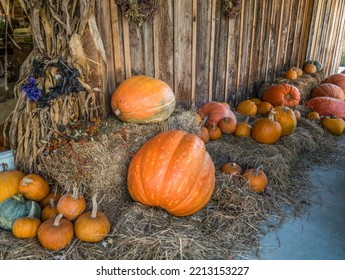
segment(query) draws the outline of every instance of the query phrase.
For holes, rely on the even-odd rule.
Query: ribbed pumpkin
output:
[[[318,112],[320,116],[328,116],[333,115],[333,116],[345,119],[345,102],[335,98],[327,97],[322,97],[316,97],[309,100],[303,105],[310,108],[314,111]]]
[[[14,223],[17,219],[21,217],[25,217],[29,215],[33,200],[27,200],[20,194],[15,194],[15,195],[7,199],[0,204],[0,228],[11,231]],[[34,210],[34,217],[40,218],[41,210],[40,206],[34,201],[35,212]]]
[[[301,68],[297,67],[292,67],[292,70],[296,72],[298,77],[304,76],[303,75],[303,70]]]
[[[341,118],[335,118],[334,116],[330,116],[328,117],[324,117],[321,119],[321,123],[322,127],[326,129],[329,132],[334,135],[339,136],[343,134],[345,127],[345,121]]]
[[[227,117],[231,118],[236,125],[236,118],[233,112],[225,105],[221,102],[219,102],[211,101],[206,103],[199,108],[197,112],[203,120],[205,124],[206,127],[211,127],[215,124],[216,125],[218,125],[219,121]]]
[[[56,205],[53,198],[51,200],[50,198],[50,203],[43,208],[41,214],[41,221],[43,221],[43,222],[49,219],[54,218],[59,214],[58,209],[57,211]]]
[[[298,75],[296,71],[295,72],[292,68],[290,69],[289,70],[285,72],[284,77],[287,79],[294,80],[298,78]]]
[[[50,190],[50,188],[47,182],[44,178],[39,175],[35,174],[29,174],[22,178],[22,179],[19,184],[19,193],[23,194],[23,196],[27,199],[29,199],[37,201],[41,201],[49,194]]]
[[[323,66],[322,65],[319,61],[315,60],[308,60],[306,61],[305,61],[302,67],[303,69],[305,68],[307,64],[312,64],[316,66],[316,68],[317,72],[321,71]]]
[[[257,112],[257,105],[252,101],[248,99],[243,101],[237,106],[236,111],[242,114],[242,115],[255,116]]]
[[[273,85],[264,92],[262,99],[264,101],[271,103],[274,107],[283,105],[289,107],[294,107],[298,105],[300,101],[300,93],[298,89],[294,86],[289,84],[283,83],[279,84],[277,84]]]
[[[82,241],[91,243],[98,242],[105,238],[108,233],[109,233],[110,229],[110,222],[106,215],[102,212],[98,211],[97,198],[97,193],[92,198],[93,207],[91,212],[86,212],[82,214],[78,217],[74,223],[74,228],[75,236]]]
[[[41,207],[42,208],[46,207],[45,206],[50,204],[50,201],[52,198],[55,204],[56,205],[58,201],[61,197],[62,195],[61,191],[57,190],[51,190],[47,196],[39,203]]]
[[[158,79],[143,75],[137,75],[129,78],[122,82],[114,92],[113,92],[111,100],[111,106],[114,113],[119,119],[126,122],[139,123],[153,123],[163,121],[169,118],[175,108],[176,103],[175,96],[170,86],[163,81]]]
[[[85,211],[86,207],[86,202],[84,196],[79,194],[77,187],[73,188],[73,193],[66,193],[62,195],[58,202],[56,206],[59,213],[63,213],[64,217],[70,220],[74,220],[81,214]]]
[[[310,120],[320,120],[320,116],[318,112],[312,111],[311,111],[306,114],[306,118]]]
[[[295,116],[295,114],[293,110],[287,107],[283,106],[278,106],[274,108],[274,113],[275,111],[274,118],[277,122],[278,121],[281,126],[281,136],[286,136],[291,134],[295,131],[297,124],[297,120]]]
[[[219,140],[222,136],[222,132],[220,128],[216,125],[211,126],[213,127],[208,127],[209,136],[209,140],[214,141]]]
[[[234,118],[225,117],[225,118],[219,121],[218,125],[222,133],[227,134],[231,134],[235,131],[236,127],[236,122],[232,119]]]
[[[339,87],[343,90],[343,91],[345,95],[345,74],[341,73],[337,73],[327,77],[327,78],[322,81],[322,83],[330,83],[335,85]]]
[[[3,163],[1,164],[3,171],[0,172],[0,203],[18,193],[19,191],[19,184],[21,180],[25,175],[24,173],[18,170],[9,170],[7,164]]]
[[[317,67],[313,64],[306,64],[303,69],[304,73],[308,74],[310,74],[308,75],[313,74],[317,72]]]
[[[177,130],[173,130],[160,133],[143,145],[131,160],[128,171],[128,178],[127,182],[128,190],[133,200],[149,206],[157,206],[164,209],[173,215],[180,216],[188,216],[202,209],[208,202],[213,192],[215,184],[215,167],[213,162],[206,150],[205,144],[198,136]]]
[[[281,135],[281,126],[278,122],[274,120],[274,111],[272,110],[269,115],[268,118],[261,118],[256,120],[253,125],[252,132],[252,138],[256,141],[263,144],[275,144],[279,139]]]
[[[315,87],[311,92],[311,98],[319,97],[323,96],[330,97],[342,100],[344,101],[345,99],[345,95],[342,89],[338,86],[334,84],[330,83],[323,83]]]
[[[28,216],[26,217],[21,217],[15,220],[13,224],[12,231],[13,235],[18,238],[22,239],[33,238],[37,236],[38,227],[39,227],[41,223],[40,219],[35,217],[36,206],[34,201],[32,201],[31,204],[31,208]]]
[[[46,249],[51,250],[60,250],[68,246],[72,240],[74,235],[74,230],[73,225],[71,221],[63,217],[61,213],[54,218],[56,219],[49,219],[42,223],[38,229],[37,235],[39,243]]]
[[[247,116],[244,122],[241,122],[237,123],[236,128],[234,132],[234,135],[237,137],[249,137],[251,134],[252,126],[248,124],[249,118],[249,116]]]
[[[257,98],[250,98],[251,102],[252,100],[257,106],[261,101],[261,99]]]
[[[221,166],[221,172],[232,176],[240,176],[242,172],[242,167],[238,164],[234,162],[228,162]]]
[[[260,169],[261,166],[257,167],[259,168],[254,168],[245,170],[242,174],[242,176],[247,183],[248,183],[250,188],[254,191],[258,193],[262,192],[266,187],[268,184],[268,179],[266,174],[261,170]]]
[[[267,116],[272,109],[273,107],[271,103],[263,101],[264,102],[259,103],[257,106],[257,114],[260,115]]]

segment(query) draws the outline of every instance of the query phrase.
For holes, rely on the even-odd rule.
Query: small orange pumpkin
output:
[[[19,184],[21,180],[25,175],[24,173],[18,170],[9,170],[7,164],[3,163],[1,165],[3,169],[4,170],[0,172],[0,203],[18,193],[19,191]]]
[[[33,200],[29,215],[26,217],[21,217],[15,220],[13,224],[12,231],[13,235],[18,238],[23,239],[29,238],[33,238],[37,236],[37,232],[39,227],[41,223],[40,219],[39,219],[34,216],[36,209],[35,203]]]
[[[23,196],[27,199],[28,199],[40,202],[41,201],[49,194],[50,188],[47,182],[44,178],[39,175],[35,174],[29,174],[25,176],[24,176],[20,182],[19,187],[19,193],[23,194]]]
[[[54,218],[56,219],[49,219],[44,222],[39,226],[37,234],[38,240],[41,245],[46,249],[51,250],[60,250],[68,246],[72,240],[74,235],[74,230],[73,225],[71,221],[63,217],[63,213],[61,213]]]
[[[209,130],[204,126],[201,127],[200,137],[206,145],[208,143],[210,139]]]
[[[307,119],[312,120],[320,120],[320,116],[318,112],[312,111],[310,112],[308,112],[306,116]]]
[[[284,77],[287,79],[294,80],[298,78],[298,75],[296,71],[295,72],[292,68],[290,69],[289,70],[285,72]]]
[[[326,129],[329,132],[334,135],[339,136],[343,134],[345,127],[345,121],[341,118],[337,118],[331,115],[331,116],[327,117],[329,116],[324,117],[321,119],[321,123],[322,127]]]
[[[297,118],[296,120],[295,114],[292,109],[289,108],[284,106],[278,106],[274,108],[275,113],[274,118],[274,119],[280,123],[281,127],[281,136],[286,136],[291,134],[295,131],[297,124]]]
[[[257,98],[251,98],[250,100],[256,104],[257,106],[261,101],[261,99]]]
[[[301,115],[300,111],[296,110],[294,110],[294,115],[295,113],[296,120],[300,120],[301,119]]]
[[[234,162],[229,162],[222,165],[221,170],[221,172],[229,175],[236,176],[240,176],[242,172],[242,167],[238,164]]]
[[[54,199],[50,199],[50,203],[43,208],[41,212],[41,221],[43,221],[43,222],[51,218],[55,218],[59,213],[56,207],[56,205],[54,201]]]
[[[234,135],[237,137],[249,137],[251,134],[252,126],[248,124],[249,118],[249,116],[247,116],[245,120],[245,122],[241,122],[237,123],[236,128],[234,132]]]
[[[110,221],[104,213],[97,210],[98,209],[97,200],[96,201],[97,193],[92,198],[93,207],[91,212],[86,212],[82,214],[78,217],[74,223],[74,228],[75,236],[82,241],[91,243],[98,242],[105,238],[108,233],[109,233],[110,229]]]
[[[61,198],[62,194],[60,190],[51,190],[47,196],[39,203],[41,207],[42,208],[46,207],[45,206],[50,204],[50,200],[53,199],[55,204],[57,204],[58,200]]]
[[[64,217],[70,220],[74,220],[81,214],[85,211],[86,207],[86,202],[84,196],[80,195],[79,196],[78,189],[75,187],[72,194],[68,193],[62,195],[58,202],[56,206],[59,213],[63,213]]]
[[[198,113],[204,122],[204,124],[208,129],[208,127],[212,127],[214,125],[218,125],[219,121],[227,117],[231,118],[236,124],[236,119],[235,115],[226,105],[221,102],[220,102],[211,101],[206,103],[198,109],[197,113]]]
[[[292,70],[296,72],[298,77],[304,76],[303,75],[303,71],[300,67],[296,66],[298,67],[292,67]]]
[[[259,103],[257,106],[257,114],[260,115],[267,116],[272,109],[273,107],[271,103],[263,101],[264,102]]]
[[[254,191],[258,193],[262,192],[266,187],[268,184],[268,179],[265,173],[261,170],[260,171],[261,166],[257,167],[259,168],[251,169],[249,169],[245,170],[242,174],[242,176],[247,183],[248,183],[250,188]]]
[[[208,127],[209,134],[209,138],[211,141],[215,141],[220,139],[222,136],[222,132],[220,128],[216,125],[211,126],[213,127]]]
[[[248,99],[241,102],[240,103],[237,107],[236,110],[243,115],[245,115],[252,116],[252,117],[256,115],[257,111],[257,105],[252,101]]]
[[[273,110],[269,113],[268,118],[261,118],[256,120],[253,126],[251,135],[254,140],[260,143],[267,144],[274,144],[280,139],[281,133],[281,126],[274,118],[274,109],[271,109]]]
[[[225,118],[219,121],[218,125],[222,133],[227,134],[231,134],[235,131],[237,122],[234,121],[233,118],[225,117]]]
[[[303,73],[309,74],[313,74],[317,72],[317,67],[313,64],[307,63],[304,67],[303,71],[305,72]]]

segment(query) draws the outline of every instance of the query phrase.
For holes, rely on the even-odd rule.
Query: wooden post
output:
[[[276,78],[276,74],[277,70],[278,60],[279,54],[281,50],[280,51],[281,34],[282,29],[282,25],[284,10],[285,0],[282,0],[280,11],[280,18],[278,30],[278,39],[276,52],[275,59],[274,76],[274,81]]]
[[[192,88],[191,92],[192,98],[191,96],[192,108],[196,107],[195,106],[195,101],[196,81],[196,50],[197,30],[197,0],[193,0],[193,5],[192,24],[192,83],[191,88]]]
[[[210,50],[210,61],[209,80],[209,101],[212,101],[213,97],[212,95],[213,91],[213,86],[214,62],[214,58],[215,38],[215,24],[216,4],[216,0],[212,0],[212,6],[211,27],[211,31]]]
[[[253,11],[253,20],[251,34],[251,41],[250,50],[249,65],[247,81],[247,88],[249,91],[250,87],[251,79],[251,75],[253,60],[253,59],[254,39],[256,23],[256,12],[257,0],[254,0]],[[247,97],[248,99],[248,95],[247,93]],[[248,91],[247,92],[248,94]]]
[[[241,18],[239,34],[239,40],[238,45],[239,43],[238,52],[237,68],[236,87],[236,98],[235,105],[238,105],[239,100],[239,96],[238,96],[240,80],[241,70],[242,53],[243,41],[243,34],[244,16],[244,1],[242,1],[241,14]]]

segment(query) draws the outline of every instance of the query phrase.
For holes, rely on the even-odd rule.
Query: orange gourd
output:
[[[51,200],[50,198],[50,203],[43,208],[41,212],[41,221],[45,221],[51,218],[55,218],[59,213],[56,207],[56,205],[53,198]]]
[[[63,214],[59,213],[54,219],[49,219],[44,222],[39,226],[37,234],[38,240],[41,245],[46,249],[51,250],[60,250],[68,246],[72,240],[74,235],[74,230],[73,225],[71,221],[65,218],[63,218]]]
[[[257,105],[261,102],[261,99],[257,98],[251,98],[249,99]]]
[[[35,174],[29,174],[25,176],[24,176],[20,182],[19,185],[19,193],[23,194],[23,196],[27,199],[28,199],[40,202],[41,201],[49,194],[50,190],[50,188],[47,182],[44,178],[39,175]]]
[[[294,80],[298,78],[298,75],[296,71],[294,71],[291,67],[291,69],[285,72],[284,77],[287,79]]]
[[[110,229],[110,222],[106,215],[102,212],[98,211],[98,207],[96,198],[98,194],[95,194],[92,198],[93,207],[91,212],[86,212],[82,214],[78,217],[74,223],[74,228],[75,236],[82,241],[87,242],[93,243],[98,242],[105,238],[108,233],[109,233]]]
[[[281,136],[286,136],[291,134],[295,131],[297,124],[297,120],[295,116],[295,114],[293,110],[287,107],[283,106],[278,106],[274,108],[274,113],[275,111],[274,118],[277,122],[278,121],[281,126]]]
[[[213,192],[215,184],[215,166],[203,142],[198,136],[179,130],[173,130],[160,133],[144,144],[134,156],[129,165],[127,181],[128,190],[133,200],[141,203],[145,205],[161,207],[173,215],[178,216],[188,216],[202,209],[209,201]]]
[[[39,219],[34,216],[36,209],[35,203],[33,200],[29,215],[26,217],[21,217],[15,220],[13,224],[12,231],[13,235],[18,238],[22,239],[33,238],[37,236],[37,232],[39,227],[41,223],[40,219]]]
[[[57,190],[51,190],[47,196],[39,203],[41,207],[42,208],[46,207],[45,206],[50,204],[50,200],[53,199],[55,204],[57,204],[58,200],[60,199],[62,195],[61,191]]]
[[[236,123],[233,118],[225,117],[225,118],[219,121],[218,125],[222,133],[227,134],[231,134],[235,131],[236,127]]]
[[[209,132],[207,128],[204,126],[201,127],[200,137],[206,145],[209,142],[210,138]]]
[[[86,207],[86,202],[84,196],[79,194],[77,188],[75,187],[72,194],[68,193],[62,195],[58,202],[56,206],[59,213],[63,213],[64,217],[70,220],[74,220],[81,214],[85,211]]]
[[[257,111],[257,106],[254,102],[249,99],[241,102],[240,103],[237,107],[236,110],[237,111],[243,115],[245,115],[252,116],[252,117],[256,115]]]
[[[305,72],[303,73],[309,74],[313,74],[317,72],[317,67],[313,64],[307,63],[304,67],[303,71]]]
[[[263,101],[264,102],[259,103],[257,106],[257,114],[260,115],[267,116],[272,109],[273,107],[271,103]]]
[[[301,68],[297,67],[292,67],[292,70],[296,72],[298,77],[304,76],[303,75],[303,70]]]
[[[229,162],[221,166],[221,172],[232,176],[240,176],[242,172],[242,167],[238,164],[234,162]]]
[[[158,79],[143,75],[136,76],[133,76],[123,81],[113,93],[111,99],[111,106],[114,113],[119,119],[126,122],[139,123],[151,123],[160,122],[168,119],[174,110],[176,103],[175,96],[170,86],[163,81]]]
[[[252,130],[252,138],[256,141],[260,143],[267,144],[274,144],[280,139],[281,133],[281,126],[274,118],[274,108],[270,113],[268,117],[269,118],[263,118],[257,119],[254,123]]]
[[[210,140],[213,141],[219,140],[222,136],[222,132],[220,128],[218,126],[214,125],[212,127],[208,127],[209,137]]]
[[[257,168],[253,169],[249,169],[245,170],[242,174],[242,176],[247,183],[248,183],[250,188],[254,191],[261,194],[268,184],[268,179],[266,174],[261,170],[260,169],[261,165]]]
[[[306,118],[310,120],[320,120],[320,116],[318,112],[312,111],[310,112],[309,112],[306,114]]]
[[[265,91],[262,97],[262,100],[271,103],[274,107],[283,105],[292,108],[296,106],[300,103],[300,98],[301,100],[299,89],[294,86],[289,84],[283,83],[279,84],[277,84],[273,85]]]
[[[321,119],[321,123],[322,127],[326,129],[329,132],[334,135],[339,136],[343,134],[345,127],[345,121],[341,118],[337,118],[333,116],[328,116],[330,117],[324,117]]]
[[[237,137],[249,137],[251,134],[252,126],[248,124],[249,118],[249,116],[247,116],[245,120],[245,122],[241,122],[237,123],[236,128],[234,132],[234,135]]]
[[[1,165],[3,170],[0,173],[0,203],[18,193],[19,191],[19,184],[21,180],[25,175],[24,173],[18,170],[9,170],[7,164],[3,163]]]

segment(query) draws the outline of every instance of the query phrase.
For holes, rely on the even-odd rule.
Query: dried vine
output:
[[[15,86],[15,95],[19,98],[16,107],[8,119],[10,126],[10,145],[14,152],[16,167],[26,172],[36,172],[37,162],[44,148],[49,142],[53,131],[63,131],[69,122],[80,120],[89,120],[93,118],[102,116],[104,106],[103,85],[104,81],[102,64],[106,62],[104,47],[97,26],[95,16],[96,4],[95,0],[86,1],[78,0],[69,1],[65,0],[20,0],[23,10],[30,16],[33,37],[33,50],[21,67],[19,79]]]

